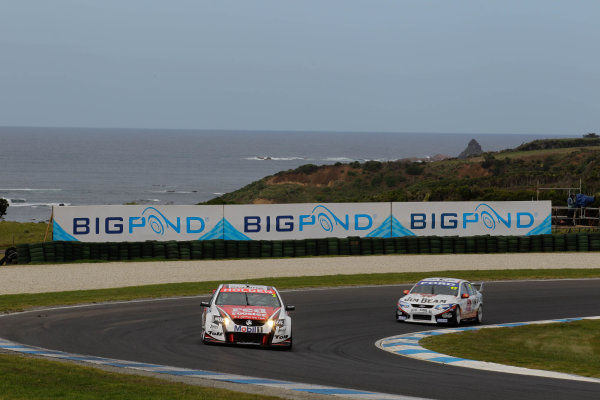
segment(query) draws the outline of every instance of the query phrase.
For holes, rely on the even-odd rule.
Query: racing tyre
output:
[[[201,328],[201,336],[202,340],[201,338],[203,344],[207,345],[210,343],[205,339],[206,335],[204,327],[202,330]]]
[[[281,350],[286,351],[291,351],[293,346],[293,334],[291,334],[290,342],[289,346],[285,347],[282,347]]]
[[[459,326],[461,322],[460,309],[461,308],[457,307],[451,320],[451,325],[457,327]]]
[[[483,306],[481,306],[478,308],[477,315],[475,321],[477,324],[481,324],[483,320]]]

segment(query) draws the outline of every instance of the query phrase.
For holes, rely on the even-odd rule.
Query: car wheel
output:
[[[454,326],[459,326],[461,322],[460,309],[461,308],[457,306],[454,312],[454,314],[451,321],[451,325]]]
[[[480,306],[478,309],[476,319],[476,323],[481,324],[483,320],[483,306]]]
[[[206,331],[204,327],[202,327],[201,333],[202,343],[204,344],[208,344],[208,341],[205,339],[206,335]]]

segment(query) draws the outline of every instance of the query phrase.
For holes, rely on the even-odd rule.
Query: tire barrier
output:
[[[17,245],[15,248],[10,248],[10,264],[47,263],[59,263],[90,260],[114,261],[147,259],[170,260],[180,259],[185,260],[251,258],[283,258],[313,256],[408,254],[455,254],[484,253],[551,252],[577,252],[600,251],[600,232],[554,234],[530,236],[488,236],[460,237],[456,236],[438,237],[420,237],[410,236],[390,238],[355,237],[294,240],[259,240],[255,241],[233,240],[179,241],[113,242],[88,242],[58,241]]]

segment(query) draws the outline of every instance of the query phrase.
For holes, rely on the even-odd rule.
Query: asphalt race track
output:
[[[297,306],[293,315],[294,331],[294,350],[279,351],[249,347],[203,345],[200,340],[201,297],[125,303],[37,311],[3,317],[0,326],[0,337],[20,343],[73,353],[91,355],[195,369],[200,369],[259,377],[437,399],[600,399],[600,384],[481,371],[421,361],[390,354],[375,347],[374,343],[379,339],[404,333],[435,329],[435,326],[399,323],[394,321],[395,303],[405,285],[281,292],[286,303]],[[489,324],[599,315],[600,280],[591,280],[572,280],[486,283],[484,294],[484,323]]]

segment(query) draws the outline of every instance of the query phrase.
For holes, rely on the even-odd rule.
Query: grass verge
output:
[[[521,367],[561,372],[591,377],[600,378],[600,320],[583,320],[567,323],[557,323],[538,325],[531,325],[507,328],[482,329],[475,331],[469,331],[425,338],[420,341],[421,346],[440,353],[468,359],[491,362]]]
[[[600,278],[600,268],[588,269],[550,269],[498,270],[450,271],[399,273],[365,274],[343,275],[287,277],[253,279],[251,283],[258,284],[274,285],[279,289],[344,286],[375,285],[414,283],[419,280],[433,275],[440,276],[458,277],[473,281],[512,280],[521,279],[555,279],[578,278]],[[211,293],[221,281],[178,283],[94,290],[5,295],[0,296],[0,312],[9,312],[22,311],[29,308],[115,301],[124,301],[136,299],[187,296]],[[232,282],[246,283],[245,280]]]
[[[0,221],[0,249],[4,249],[9,247],[13,247],[18,244],[25,243],[39,243],[44,241],[44,237],[48,228],[51,234],[52,229],[48,227],[48,223],[43,222],[35,223],[25,223],[9,221]]]
[[[153,400],[171,399],[190,400],[227,400],[232,398],[244,400],[280,399],[276,397],[242,393],[216,388],[211,388],[166,381],[161,379],[143,376],[113,373],[94,368],[60,362],[9,354],[0,354],[0,383],[2,390],[0,394],[0,399],[51,399],[80,400],[93,399],[130,400],[134,399]]]

